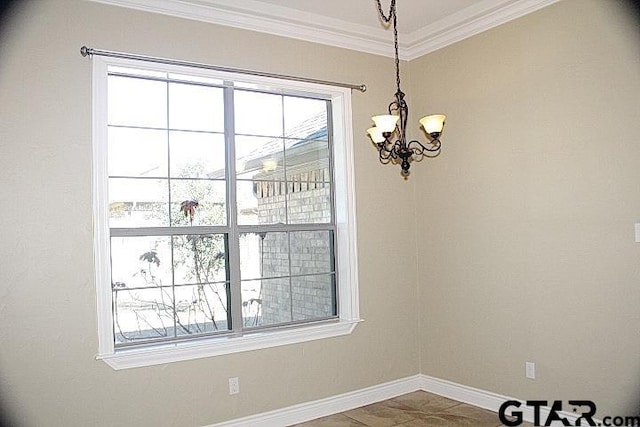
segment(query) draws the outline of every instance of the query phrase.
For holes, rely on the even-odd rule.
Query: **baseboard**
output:
[[[440,395],[458,401],[497,412],[502,404],[508,400],[514,400],[522,403],[518,410],[522,412],[523,421],[534,422],[534,409],[525,405],[523,400],[510,397],[440,379],[425,375],[419,374],[413,376],[358,390],[310,402],[300,404],[268,412],[203,427],[281,427],[299,423],[345,411],[420,390]],[[557,414],[565,418],[574,426],[578,415],[563,410]],[[539,410],[542,424],[547,419],[550,409],[546,407]],[[551,426],[563,426],[558,422],[553,422]]]
[[[413,376],[366,388],[310,402],[300,404],[268,412],[211,425],[207,427],[281,427],[303,422],[345,411],[412,392],[420,389],[422,379],[420,375]]]
[[[515,398],[459,384],[425,375],[418,375],[420,378],[420,389],[424,391],[440,395],[455,400],[490,410],[494,412],[498,412],[501,405],[508,400],[517,401],[521,403],[520,408],[513,408],[522,412],[522,420],[529,422],[534,422],[534,408],[525,405],[525,400]],[[566,418],[571,425],[575,425],[576,420],[580,417],[578,414],[564,411],[557,411],[558,416]],[[542,407],[540,410],[540,423],[544,425],[550,412],[550,407]],[[561,422],[553,421],[550,426],[564,426]],[[602,425],[601,420],[595,419],[592,420],[598,425]],[[507,415],[511,415],[508,410]]]

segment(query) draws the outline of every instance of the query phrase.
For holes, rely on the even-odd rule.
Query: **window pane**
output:
[[[290,274],[289,265],[289,250],[288,233],[284,232],[264,232],[262,233],[242,233],[240,236],[240,247],[241,279],[246,280],[251,279],[287,276]]]
[[[230,89],[220,87],[224,82],[199,71],[193,76],[177,73],[141,70],[114,66],[111,72],[136,73],[130,77],[108,76],[108,161],[110,238],[114,341],[118,345],[146,341],[167,342],[231,331],[231,310],[240,309],[243,322],[236,329],[286,324],[293,322],[333,318],[337,313],[333,230],[307,230],[332,227],[311,224],[331,224],[333,212],[330,142],[326,130],[330,128],[329,101],[291,95],[276,86],[231,84]],[[240,283],[231,284],[230,247],[240,264]],[[237,218],[229,222],[228,192],[236,202]],[[235,151],[235,176],[229,176],[228,156]],[[171,234],[166,236],[131,236],[140,233]],[[231,306],[231,290],[241,292],[233,298],[238,306]],[[234,129],[225,129],[226,122],[234,122]],[[153,81],[167,77],[175,81]],[[228,236],[240,234],[236,242]],[[310,224],[300,227],[287,225]]]
[[[169,127],[172,129],[187,130],[210,131],[220,132],[224,131],[224,113],[223,90],[219,88],[208,87],[199,85],[193,85],[177,83],[169,83]]]
[[[155,289],[114,290],[113,295],[115,344],[143,340],[170,338],[174,336],[173,296],[170,288],[159,288]]]
[[[331,191],[329,182],[316,181],[312,173],[302,173],[295,177],[287,183],[288,189],[287,198],[288,218],[289,224],[310,224],[331,223]]]
[[[168,209],[168,182],[164,180],[109,178],[109,227],[128,227],[133,228],[138,227],[169,226]]]
[[[108,131],[108,167],[110,176],[147,177],[167,177],[167,169],[168,157],[166,131],[130,128],[118,128],[110,127]]]
[[[215,85],[222,85],[223,81],[220,79],[216,79],[205,77],[190,75],[171,73],[169,73],[169,78],[189,82],[195,82],[208,84]]]
[[[291,282],[292,302],[292,316],[294,321],[318,319],[333,317],[337,314],[335,296],[335,275],[313,275],[311,276],[292,277]],[[265,301],[267,296],[265,291]]]
[[[234,91],[235,113],[235,129],[237,134],[280,137],[283,133],[282,95],[268,94],[239,90]]]
[[[290,282],[290,278],[279,278],[277,279],[267,279],[247,281],[242,281],[243,323],[245,327],[251,327],[283,323],[292,322]]]
[[[236,168],[238,179],[275,180],[284,180],[284,142],[282,138],[269,138],[259,137],[237,136],[235,140],[236,144]]]
[[[108,125],[126,125],[130,126],[164,128],[167,124],[167,110],[166,106],[167,92],[167,83],[137,78],[110,76],[108,80]]]
[[[290,232],[290,249],[291,271],[291,275],[304,275],[320,273],[330,273],[334,271],[333,264],[333,240],[331,231],[302,231],[302,232]]]
[[[118,73],[127,74],[144,77],[144,76],[160,78],[166,78],[166,72],[147,70],[134,68],[115,66],[111,65],[107,67],[109,73]]]
[[[284,96],[284,117],[285,131],[284,135],[288,138],[305,139],[327,139],[327,101],[314,99]]]
[[[213,282],[221,282],[227,280],[227,273],[224,235],[185,235],[185,236],[173,236],[173,252],[174,280],[176,285],[187,284],[205,284]]]
[[[191,178],[208,178],[225,179],[225,149],[224,136],[219,134],[214,134],[187,132],[171,131],[169,135],[170,147],[170,164],[172,177]]]
[[[330,181],[329,166],[329,157],[328,142],[321,140],[287,140],[287,147],[285,151],[286,167],[286,172],[287,180],[299,179],[302,175],[305,181]]]
[[[112,270],[111,275],[113,288],[122,289],[168,286],[172,286],[171,255],[171,238],[166,236],[147,236],[143,237],[111,237],[111,264]]]
[[[177,336],[208,333],[228,330],[230,325],[227,324],[227,287],[225,283],[213,284],[186,286],[180,286],[175,288]]]
[[[172,226],[226,225],[226,186],[224,181],[175,179],[171,181],[171,195],[172,199],[171,208],[171,220]]]
[[[243,225],[266,224],[282,224],[286,223],[286,183],[283,181],[237,181],[238,224]]]

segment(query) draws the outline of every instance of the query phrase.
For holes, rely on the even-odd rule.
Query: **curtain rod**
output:
[[[243,69],[219,66],[212,65],[194,62],[177,60],[113,51],[90,48],[86,46],[80,48],[80,52],[83,57],[102,56],[126,59],[131,59],[170,65],[174,65],[218,71],[264,77],[274,78],[332,86],[348,88],[353,90],[366,91],[366,85],[357,85],[293,76]]]

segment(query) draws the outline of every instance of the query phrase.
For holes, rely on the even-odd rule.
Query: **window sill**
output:
[[[241,337],[233,337],[213,338],[197,343],[189,342],[169,344],[143,348],[119,350],[112,354],[97,355],[96,359],[102,360],[116,370],[134,368],[209,357],[267,348],[351,334],[361,320],[342,320],[337,322],[317,324],[303,327],[249,334]]]

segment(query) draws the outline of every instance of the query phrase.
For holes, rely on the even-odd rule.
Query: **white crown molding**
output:
[[[243,29],[354,50],[389,57],[393,56],[393,40],[391,32],[382,28],[374,28],[320,15],[268,4],[254,0],[149,0],[87,0],[95,2]],[[411,60],[462,40],[545,7],[561,0],[483,0],[423,28],[407,34],[400,34],[399,57],[404,60]]]
[[[230,0],[87,0],[99,3],[205,22],[307,41],[385,56],[393,56],[393,46],[386,31],[382,28],[377,29],[315,14],[307,13],[289,8],[270,5],[254,0],[245,0],[241,2]]]
[[[412,60],[488,30],[548,6],[561,0],[484,0],[421,29],[407,35],[407,46],[404,53],[408,60]]]

